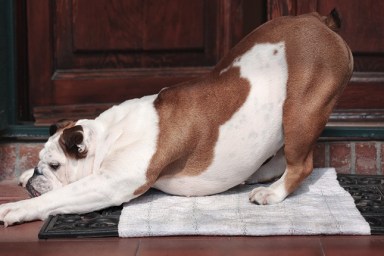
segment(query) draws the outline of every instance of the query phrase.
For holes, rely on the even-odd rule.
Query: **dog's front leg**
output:
[[[34,170],[34,168],[27,170],[22,173],[19,178],[19,184],[23,187],[25,187],[29,179],[33,176]]]
[[[3,221],[5,227],[17,223],[35,220],[44,220],[50,215],[69,213],[84,213],[102,209],[107,207],[114,206],[127,202],[140,195],[137,190],[147,184],[146,179],[141,178],[137,175],[134,177],[126,177],[123,179],[119,179],[110,173],[105,172],[100,174],[93,174],[78,181],[58,189],[49,192],[38,197],[33,198],[17,202],[4,204],[0,206],[0,221]]]

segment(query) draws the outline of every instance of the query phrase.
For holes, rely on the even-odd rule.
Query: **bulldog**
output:
[[[27,221],[46,218],[50,215],[70,213],[85,213],[125,203],[143,194],[152,187],[173,195],[192,196],[204,196],[222,192],[242,183],[258,183],[276,179],[269,187],[256,187],[248,197],[251,202],[263,205],[280,203],[313,171],[313,147],[326,124],[334,106],[352,74],[353,62],[351,51],[341,37],[335,31],[340,27],[340,20],[336,10],[323,18],[317,12],[294,17],[281,17],[268,22],[256,29],[231,50],[207,76],[159,91],[157,95],[130,100],[107,110],[94,120],[62,121],[51,127],[51,135],[39,155],[40,161],[35,169],[26,171],[19,179],[34,198],[0,205],[0,220],[6,226]]]

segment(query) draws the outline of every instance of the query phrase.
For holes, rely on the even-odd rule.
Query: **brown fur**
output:
[[[330,16],[325,19],[316,13],[312,13],[295,17],[282,17],[267,23],[248,36],[244,41],[245,46],[236,48],[231,54],[237,56],[242,54],[255,43],[275,43],[283,41],[286,43],[286,54],[288,66],[287,98],[284,105],[283,120],[285,143],[284,150],[287,162],[287,174],[285,182],[286,188],[289,193],[295,190],[302,180],[309,175],[313,168],[313,146],[325,126],[329,116],[338,98],[351,77],[353,66],[353,60],[350,50],[341,38],[324,24],[324,20],[332,19]],[[229,60],[224,60],[220,66],[225,66]]]
[[[157,150],[152,159],[147,172],[147,184],[136,190],[135,195],[143,194],[160,177],[179,175],[196,175],[202,172],[211,162],[213,158],[213,151],[218,135],[219,126],[229,119],[243,104],[249,92],[249,83],[240,77],[238,68],[232,68],[220,76],[220,71],[229,66],[235,58],[243,54],[256,44],[285,42],[288,71],[287,98],[284,105],[283,114],[283,121],[285,141],[285,154],[287,162],[287,172],[285,185],[288,192],[292,192],[298,185],[312,170],[312,148],[324,127],[331,112],[340,94],[350,78],[352,71],[352,57],[349,49],[341,38],[323,23],[334,24],[329,20],[333,17],[323,18],[316,13],[293,17],[281,17],[266,23],[257,29],[235,46],[207,77],[186,83],[180,86],[162,91],[154,103],[158,112],[160,132],[157,144]]]
[[[72,120],[62,119],[57,122],[57,123],[50,126],[49,130],[50,136],[51,136],[57,132],[59,132],[63,130],[64,129],[70,128],[74,126],[76,122]]]
[[[72,158],[79,159],[85,158],[87,155],[87,150],[79,150],[79,149],[78,145],[82,143],[84,138],[83,135],[83,130],[82,126],[78,125],[77,125],[70,128],[64,129],[62,134],[59,139],[59,144],[63,150],[65,154]]]
[[[198,175],[210,165],[213,159],[213,150],[219,134],[219,127],[232,117],[232,116],[242,105],[245,101],[250,90],[250,86],[247,80],[240,78],[239,67],[233,67],[219,77],[218,74],[211,74],[204,78],[188,82],[174,88],[164,90],[160,93],[155,101],[155,106],[159,114],[159,124],[160,132],[157,143],[158,147],[156,152],[152,159],[147,172],[147,177],[148,181],[146,185],[138,189],[134,194],[140,194],[144,192],[159,178],[180,175]]]

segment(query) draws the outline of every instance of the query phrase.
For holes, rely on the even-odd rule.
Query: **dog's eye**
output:
[[[60,164],[58,163],[50,163],[49,166],[51,169],[56,170],[60,167]]]

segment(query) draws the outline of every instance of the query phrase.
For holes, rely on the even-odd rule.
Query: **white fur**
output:
[[[156,182],[155,187],[167,193],[190,196],[208,195],[221,192],[241,183],[254,173],[263,163],[267,159],[276,153],[283,145],[282,115],[283,107],[286,96],[286,87],[288,76],[288,71],[284,43],[271,44],[267,43],[256,45],[232,63],[233,67],[240,67],[241,77],[248,80],[251,86],[250,94],[242,107],[225,124],[220,127],[218,140],[215,149],[213,162],[206,171],[197,176],[170,178],[162,178]],[[229,68],[227,67],[221,73],[222,77]]]
[[[25,171],[20,175],[19,180],[19,184],[24,187],[25,187],[29,179],[33,176],[34,170],[35,169],[30,169]]]
[[[40,154],[39,171],[53,183],[56,189],[37,197],[22,201],[6,204],[0,206],[0,218],[6,226],[18,222],[28,221],[36,219],[45,219],[49,214],[66,213],[83,213],[127,202],[136,197],[134,193],[138,188],[147,183],[146,172],[152,157],[156,150],[158,132],[158,116],[153,104],[156,95],[128,101],[107,111],[94,120],[80,120],[77,124],[82,125],[85,139],[82,146],[88,150],[87,158],[79,160],[69,159],[58,144],[59,134],[52,136],[48,141]],[[53,172],[48,170],[51,161],[59,162],[63,165],[60,172]],[[30,170],[25,175],[30,176],[32,171]]]
[[[275,204],[281,202],[288,194],[285,187],[285,179],[287,172],[284,172],[283,176],[278,180],[268,187],[258,187],[254,189],[253,189],[249,196],[249,198],[251,202],[255,202],[262,205],[273,204]]]
[[[247,179],[245,183],[248,184],[253,184],[269,182],[273,180],[274,179],[281,177],[284,172],[286,168],[286,161],[284,152],[284,148],[281,148],[272,159],[271,159],[266,163],[261,166],[252,176]]]
[[[77,160],[65,155],[58,143],[60,132],[50,138],[40,154],[41,160],[38,165],[38,169],[56,189],[35,198],[0,206],[0,219],[7,225],[19,222],[46,218],[49,214],[66,213],[84,213],[127,202],[136,197],[135,191],[147,182],[146,173],[152,157],[156,151],[158,134],[159,134],[158,115],[153,104],[156,95],[127,101],[106,111],[94,120],[81,120],[76,123],[83,127],[84,140],[77,146],[82,150],[87,150],[87,158]],[[223,70],[220,76],[224,79],[230,67],[240,67],[240,76],[250,82],[250,92],[243,106],[224,124],[219,129],[218,140],[214,148],[214,159],[207,169],[199,176],[167,179],[160,179],[154,186],[160,189],[173,194],[198,196],[222,192],[243,182],[257,170],[265,160],[276,153],[283,146],[282,117],[282,109],[286,94],[286,86],[288,74],[284,43],[276,44],[258,44],[234,61],[231,66]],[[283,180],[280,180],[270,188],[273,193],[263,190],[257,191],[250,197],[256,197],[259,203],[276,203],[284,192]],[[52,171],[49,167],[53,161],[61,164],[57,171]],[[31,175],[30,170],[25,176]]]

